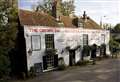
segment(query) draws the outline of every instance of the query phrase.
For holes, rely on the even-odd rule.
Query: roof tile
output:
[[[23,25],[33,25],[38,26],[38,25],[42,26],[46,26],[59,27],[59,25],[55,18],[45,13],[37,12],[28,11],[24,10],[20,10],[19,13],[20,23]],[[81,22],[82,20],[84,24],[84,28],[87,29],[101,29],[100,25],[99,25],[94,21],[90,18],[88,16],[86,20],[82,18],[80,18]],[[64,25],[64,27],[70,28],[68,27],[73,28],[78,28],[73,24],[75,23],[73,23],[75,18],[71,18],[68,16],[61,16],[60,19],[61,21]]]
[[[39,25],[44,26],[49,26],[58,27],[58,24],[56,20],[51,16],[44,13],[34,12],[24,10],[20,10],[19,12],[19,16],[20,22],[22,25],[37,25],[35,26]]]

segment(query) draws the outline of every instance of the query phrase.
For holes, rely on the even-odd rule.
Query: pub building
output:
[[[35,68],[37,73],[48,71],[52,70],[58,67],[59,59],[59,58],[63,58],[64,62],[66,66],[71,66],[73,65],[82,59],[83,55],[82,54],[83,47],[87,45],[91,46],[94,44],[96,44],[98,46],[102,46],[100,45],[105,44],[105,49],[103,50],[106,55],[110,55],[109,47],[110,33],[108,30],[103,29],[94,21],[88,16],[87,15],[85,11],[82,17],[77,17],[73,15],[68,16],[64,16],[56,13],[58,12],[56,11],[53,12],[53,16],[51,16],[45,13],[41,12],[35,12],[24,10],[19,10],[19,25],[17,37],[17,52],[16,59],[18,56],[18,60],[15,61],[19,62],[17,65],[18,69],[19,67],[21,68],[16,71],[28,73],[27,72],[33,67]],[[89,60],[91,59],[91,53],[88,55],[83,57],[86,59]],[[96,56],[100,56],[100,53],[101,55],[100,49],[97,49]],[[57,9],[53,7],[53,10]]]

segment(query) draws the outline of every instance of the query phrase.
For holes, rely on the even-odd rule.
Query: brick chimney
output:
[[[53,0],[52,5],[52,16],[55,18],[57,18],[57,0]]]
[[[61,5],[60,4],[62,0],[53,0],[52,5],[52,17],[53,15],[54,19],[55,17],[58,22],[60,20],[61,12],[60,13],[61,10],[60,9]]]

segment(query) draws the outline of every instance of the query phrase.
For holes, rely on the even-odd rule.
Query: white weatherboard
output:
[[[73,28],[59,28],[55,27],[57,28],[50,27],[34,26],[25,26],[24,29],[25,34],[24,37],[25,35],[27,56],[28,69],[36,63],[42,63],[43,61],[43,56],[46,54],[44,53],[46,48],[45,47],[45,34],[54,34],[54,41],[55,49],[57,49],[58,58],[59,57],[63,57],[65,61],[65,64],[68,65],[69,65],[69,52],[64,49],[68,46],[70,46],[71,49],[73,49],[78,46],[78,45],[83,46],[83,34],[87,34],[88,36],[88,44],[90,45],[95,44],[99,46],[104,43],[107,45],[106,49],[106,53],[109,54],[110,54],[109,47],[109,42],[110,36],[109,31],[105,30],[103,30],[97,29],[99,30],[89,29]],[[80,61],[81,55],[81,50],[76,50],[75,53],[75,55],[76,53],[75,58],[76,63],[79,59]],[[31,49],[33,54],[29,55],[28,50],[30,50]],[[32,39],[31,41],[31,36],[32,37],[35,37],[33,38]],[[35,50],[32,50],[32,47],[35,49]]]

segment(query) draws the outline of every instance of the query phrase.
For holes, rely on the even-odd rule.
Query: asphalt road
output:
[[[64,71],[57,71],[47,72],[40,75],[40,76],[33,79],[31,79],[24,81],[16,81],[19,82],[120,82],[120,58],[116,59],[108,58],[110,59],[105,59],[101,61],[97,61],[97,64],[95,65],[90,65],[79,67],[80,66],[71,67]]]

